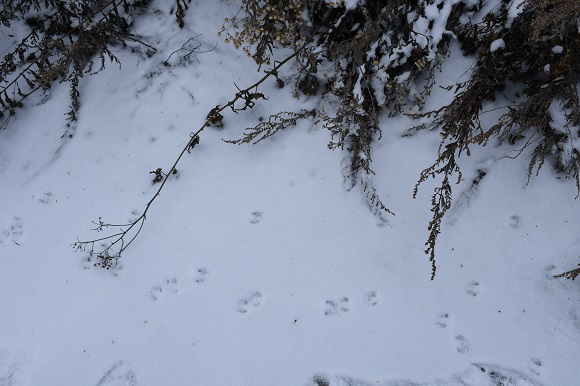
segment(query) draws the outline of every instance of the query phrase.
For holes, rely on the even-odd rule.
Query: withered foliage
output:
[[[242,0],[242,5],[237,14],[230,18],[226,18],[219,36],[223,34],[227,43],[232,43],[237,48],[241,48],[256,61],[259,66],[271,64],[271,55],[275,44],[284,47],[297,47],[304,43],[299,32],[304,23],[301,15],[304,1],[286,0],[272,1]]]
[[[574,280],[580,275],[580,264],[578,264],[578,266],[579,268],[576,268],[571,270],[555,276],[557,278],[565,278],[569,279]]]
[[[242,6],[234,17],[226,20],[222,30],[227,41],[242,49],[257,62],[258,68],[271,62],[274,50],[280,48],[296,50],[295,94],[314,95],[320,92],[324,98],[338,101],[331,116],[322,107],[316,112],[322,123],[331,133],[330,149],[347,149],[351,155],[347,176],[353,186],[359,183],[374,206],[389,211],[380,201],[370,179],[373,143],[382,136],[378,120],[380,114],[407,114],[432,118],[430,127],[440,131],[442,138],[436,161],[422,172],[414,192],[415,197],[420,184],[431,178],[441,178],[441,184],[435,190],[431,200],[433,217],[428,226],[429,234],[425,250],[432,265],[432,279],[436,273],[435,247],[444,216],[452,205],[452,185],[462,180],[458,159],[463,154],[469,155],[473,145],[485,145],[495,137],[513,146],[516,156],[531,148],[528,179],[548,161],[561,173],[574,179],[580,193],[580,113],[578,87],[580,64],[580,4],[575,0],[526,0],[516,8],[511,1],[500,1],[496,7],[484,7],[493,3],[488,0],[471,0],[448,2],[441,0],[369,0],[354,4],[338,0],[290,0],[274,1],[242,0]],[[448,52],[451,39],[458,39],[466,55],[475,55],[474,69],[469,80],[456,86],[456,97],[450,104],[436,111],[419,113],[434,84],[434,72],[440,67]],[[480,119],[486,102],[494,100],[507,87],[517,91],[512,96],[519,102],[509,106],[496,124],[485,128]],[[233,143],[250,142],[247,136]],[[251,133],[260,133],[257,126]]]
[[[180,28],[184,28],[185,24],[184,16],[189,7],[191,0],[175,0],[176,2],[176,6],[175,13],[176,19]]]
[[[140,37],[129,32],[130,25],[137,12],[148,6],[149,0],[15,0],[0,0],[0,23],[8,29],[14,23],[22,24],[29,30],[28,34],[15,43],[14,48],[9,52],[5,53],[0,64],[0,119],[4,118],[0,131],[6,127],[9,117],[14,114],[32,94],[50,89],[54,82],[68,82],[70,86],[70,108],[67,114],[69,122],[77,121],[80,104],[79,81],[86,75],[92,75],[103,70],[107,61],[120,63],[110,48],[120,45],[132,44],[135,48],[144,47],[147,55],[151,55],[154,49],[142,41]],[[177,21],[181,24],[188,1],[177,0]],[[73,135],[70,130],[64,135]]]
[[[531,153],[528,171],[528,181],[548,160],[558,172],[574,179],[580,194],[580,108],[578,86],[580,78],[580,5],[574,0],[548,0],[536,1],[528,0],[521,5],[517,17],[509,18],[509,2],[502,2],[500,8],[486,15],[482,23],[462,26],[457,32],[464,47],[470,52],[475,50],[476,60],[473,73],[468,81],[457,86],[455,99],[448,105],[439,110],[425,114],[433,117],[433,127],[440,130],[442,139],[438,156],[433,165],[423,171],[415,190],[416,195],[418,185],[431,177],[442,176],[442,183],[435,190],[432,200],[433,217],[429,225],[429,237],[426,245],[435,275],[435,246],[443,217],[451,205],[452,196],[450,178],[454,176],[461,181],[461,175],[457,161],[462,153],[469,155],[471,145],[486,145],[491,138],[498,138],[512,146],[517,157],[529,148]],[[484,127],[480,119],[484,104],[496,98],[498,92],[503,91],[508,87],[519,92],[513,93],[518,102],[506,107],[506,111],[492,127]]]
[[[346,149],[350,154],[349,168],[344,175],[351,188],[359,183],[373,207],[391,213],[380,200],[371,183],[372,143],[382,135],[377,118],[384,112],[393,115],[422,105],[433,84],[433,74],[446,53],[451,34],[428,33],[436,26],[426,18],[427,5],[438,7],[429,13],[442,12],[443,2],[396,0],[369,0],[349,8],[343,1],[303,0],[265,1],[253,0],[242,0],[242,6],[234,18],[226,19],[222,32],[226,34],[226,41],[243,50],[257,62],[258,68],[271,62],[271,53],[278,48],[287,48],[299,51],[296,61],[295,94],[315,95],[320,89],[326,98],[332,95],[339,105],[329,116],[321,107],[318,113],[324,127],[332,133],[329,149]],[[443,18],[448,24],[459,23],[460,12],[449,12]],[[470,1],[458,3],[465,12],[476,9],[479,5]]]
[[[331,134],[328,148],[345,150],[349,153],[345,177],[350,187],[359,186],[372,210],[378,213],[392,213],[381,201],[373,183],[372,151],[375,142],[381,138],[380,115],[405,114],[432,118],[426,128],[440,131],[442,138],[435,161],[421,173],[414,191],[415,197],[421,184],[431,178],[441,179],[431,198],[432,217],[425,251],[431,263],[433,280],[436,272],[436,244],[445,216],[452,204],[452,186],[462,180],[459,158],[478,146],[485,146],[494,138],[513,148],[513,157],[529,154],[528,180],[549,163],[560,173],[574,180],[580,194],[580,3],[576,0],[525,0],[517,7],[509,0],[369,0],[356,2],[340,0],[239,0],[240,8],[234,16],[226,19],[220,35],[255,60],[259,71],[266,65],[264,77],[246,89],[239,89],[232,100],[211,110],[201,128],[194,133],[167,174],[160,169],[152,172],[159,188],[138,219],[126,225],[97,223],[97,230],[116,229],[117,233],[99,239],[76,243],[75,247],[97,257],[99,266],[110,268],[139,234],[149,209],[183,155],[199,144],[199,133],[208,126],[222,127],[225,108],[237,113],[253,108],[256,102],[267,99],[257,88],[268,78],[274,78],[280,88],[286,85],[277,70],[288,61],[294,60],[295,70],[291,79],[296,97],[318,98],[320,105],[312,111],[280,112],[246,131],[234,144],[258,143],[295,124],[302,118],[313,118]],[[148,5],[148,0],[0,0],[0,23],[8,28],[13,23],[24,23],[29,31],[0,62],[0,113],[6,120],[0,126],[1,132],[10,116],[35,92],[47,90],[56,82],[69,82],[71,103],[68,120],[77,121],[79,106],[79,81],[84,76],[102,71],[107,61],[118,62],[111,47],[134,43],[149,50],[154,49],[128,31],[135,12]],[[469,80],[454,86],[455,99],[436,111],[420,112],[434,85],[434,76],[448,54],[449,42],[458,39],[465,54],[474,56],[475,60]],[[498,97],[499,93],[509,94],[513,101],[496,123],[486,126],[481,119],[485,106]],[[185,26],[185,15],[191,0],[175,0],[172,11],[181,29]],[[574,279],[580,275],[580,267],[556,276]],[[283,49],[285,59],[280,62],[273,60],[277,49]]]

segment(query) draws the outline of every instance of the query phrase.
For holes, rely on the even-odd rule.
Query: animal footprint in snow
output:
[[[195,276],[195,282],[198,283],[203,283],[207,278],[208,272],[206,268],[200,267],[202,268],[197,269]]]
[[[555,275],[553,271],[556,267],[555,265],[551,264],[549,265],[547,265],[543,270],[545,274],[545,278],[549,280],[550,280],[554,279],[554,275]]]
[[[18,217],[14,217],[12,222],[10,226],[10,231],[6,230],[2,231],[2,235],[3,237],[0,237],[0,240],[5,237],[5,238],[9,238],[11,237],[13,243],[20,245],[20,240],[22,237],[24,232],[23,231],[23,225],[21,219]]]
[[[10,231],[9,231],[5,229],[4,230],[0,230],[0,244],[3,244],[5,240],[7,240],[10,236]]]
[[[10,225],[10,229],[0,229],[0,244],[2,244],[10,239],[11,239],[14,244],[20,245],[20,240],[23,235],[23,226],[20,217],[14,217]]]
[[[248,296],[238,301],[237,312],[242,313],[246,313],[250,309],[253,307],[257,307],[261,302],[262,294],[258,291],[254,291]]]
[[[178,280],[174,277],[173,278],[167,279],[166,280],[166,286],[169,291],[173,293],[177,293],[178,291],[177,284]]]
[[[38,201],[44,204],[48,204],[52,195],[52,193],[51,192],[47,192],[43,194],[42,194]]]
[[[349,300],[347,297],[343,297],[337,300],[327,300],[325,303],[324,313],[326,316],[335,315],[339,315],[346,312],[350,311],[348,306]]]
[[[258,211],[254,211],[253,213],[252,211],[252,216],[250,220],[251,225],[252,224],[256,224],[260,223],[262,216],[262,212]]]
[[[510,218],[510,221],[509,226],[514,229],[516,229],[520,228],[521,219],[520,217],[516,215],[512,215]]]
[[[377,297],[377,292],[375,291],[370,291],[365,294],[365,303],[370,306],[376,306],[378,302]]]
[[[437,321],[435,324],[440,327],[442,328],[446,328],[448,326],[449,320],[449,314],[447,313],[441,313],[443,314],[439,314],[438,317]]]
[[[474,297],[478,295],[479,284],[476,280],[469,282],[467,285],[466,294],[470,295],[470,296]]]
[[[154,301],[158,300],[161,296],[163,292],[177,293],[178,291],[177,285],[178,281],[177,278],[173,277],[165,280],[164,286],[154,286],[150,291],[148,296]]]
[[[454,337],[457,345],[456,347],[456,351],[461,354],[463,354],[467,353],[471,351],[471,343],[462,335],[458,335]]]
[[[163,291],[162,287],[160,286],[156,286],[152,288],[149,293],[149,297],[154,301],[158,300],[161,295],[161,294]]]
[[[542,366],[542,362],[540,359],[534,358],[532,360],[531,358],[528,368],[531,372],[539,376],[540,374],[540,369]]]

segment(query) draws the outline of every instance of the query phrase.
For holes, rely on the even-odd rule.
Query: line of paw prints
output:
[[[336,300],[326,300],[324,310],[324,315],[328,316],[335,315],[339,315],[350,311],[349,305],[349,301],[348,297],[343,297]]]
[[[472,351],[472,347],[471,342],[463,334],[458,334],[453,336],[453,344],[457,353],[462,354],[466,354]],[[443,329],[450,327],[451,322],[451,318],[448,312],[438,314],[434,324]]]
[[[152,287],[147,296],[152,300],[156,301],[166,293],[178,293],[180,286],[179,281],[177,277],[173,277],[165,280],[162,284]],[[325,316],[337,316],[350,311],[350,300],[347,296],[334,300],[328,300],[324,302],[324,307],[323,312]],[[241,298],[237,301],[236,312],[244,314],[257,308],[262,302],[262,293],[256,290]],[[369,307],[375,307],[378,303],[378,296],[376,291],[365,292],[362,298],[362,303]],[[195,283],[202,283],[207,279],[208,271],[204,268],[198,268],[194,278]]]
[[[181,285],[177,277],[166,278],[162,284],[152,287],[148,294],[148,296],[151,300],[156,301],[162,296],[167,293],[172,294],[178,293]],[[206,281],[208,276],[209,272],[206,268],[202,267],[196,269],[193,279],[197,284],[202,283]]]
[[[472,351],[472,346],[470,340],[465,336],[461,334],[453,335],[453,342],[456,352],[460,354],[466,354]],[[449,327],[451,323],[451,318],[449,313],[445,312],[437,315],[435,323],[439,328],[445,329]],[[477,280],[472,280],[466,284],[464,291],[469,296],[474,297],[478,296],[480,288],[480,284]]]
[[[149,295],[150,299],[154,301],[158,300],[164,293],[178,293],[178,280],[176,277],[172,277],[165,280],[164,284],[155,286],[150,290]]]
[[[325,316],[339,316],[350,311],[351,310],[350,301],[349,297],[345,296],[337,299],[325,300],[324,305],[323,311]],[[371,307],[375,307],[378,303],[378,296],[376,291],[370,291],[365,293],[364,293],[362,301],[367,306]]]

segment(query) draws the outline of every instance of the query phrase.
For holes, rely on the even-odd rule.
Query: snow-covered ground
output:
[[[574,386],[580,384],[580,283],[551,277],[574,267],[578,261],[580,210],[573,181],[558,178],[547,164],[527,186],[527,158],[501,159],[503,148],[472,149],[473,157],[460,159],[466,181],[454,187],[454,204],[438,241],[438,277],[430,282],[430,265],[424,252],[433,182],[424,183],[415,201],[411,193],[421,171],[435,159],[439,135],[434,132],[419,132],[410,137],[401,137],[413,123],[406,118],[382,118],[383,139],[376,144],[373,163],[376,174],[373,181],[383,201],[396,215],[379,219],[370,212],[359,188],[348,191],[343,184],[343,162],[346,152],[328,150],[329,132],[306,121],[256,145],[235,146],[221,139],[240,139],[243,129],[274,113],[314,106],[319,100],[295,100],[291,85],[279,90],[273,80],[260,89],[269,99],[240,114],[225,113],[224,129],[208,128],[201,133],[201,143],[178,164],[179,176],[169,182],[151,209],[141,234],[112,271],[99,269],[70,247],[74,241],[102,236],[90,230],[98,218],[115,223],[129,221],[141,212],[157,188],[149,171],[169,166],[212,107],[230,101],[238,86],[247,87],[262,76],[245,54],[222,42],[217,36],[222,20],[236,11],[235,5],[219,1],[192,1],[183,31],[169,14],[170,2],[158,1],[158,11],[142,16],[133,28],[159,50],[151,59],[117,49],[122,69],[111,63],[103,73],[82,79],[80,119],[74,137],[62,139],[69,96],[67,84],[55,86],[41,105],[30,104],[18,112],[0,138],[0,385],[526,385]],[[437,78],[438,85],[450,85],[469,69],[471,61],[454,54]],[[183,62],[174,54],[169,68],[162,63],[193,36],[203,50],[211,50]],[[437,89],[431,103],[442,103],[452,97]],[[470,184],[480,168],[488,174],[478,185]],[[1,29],[0,42],[8,42],[8,30]]]

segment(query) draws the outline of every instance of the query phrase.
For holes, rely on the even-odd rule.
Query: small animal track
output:
[[[375,291],[370,291],[365,294],[365,304],[366,304],[373,307],[377,305],[378,302],[377,297],[377,292]]]
[[[454,337],[457,345],[456,347],[456,351],[461,354],[465,354],[470,352],[471,350],[471,344],[467,338],[462,335],[458,335]]]
[[[14,217],[13,221],[10,228],[11,228],[11,232],[12,240],[14,243],[19,245],[20,240],[23,235],[23,225],[21,219],[18,217]]]
[[[38,200],[40,202],[44,204],[48,204],[50,201],[51,196],[52,198],[52,194],[51,192],[47,192],[43,194],[42,195]]]
[[[130,216],[127,221],[129,222],[127,223],[132,223],[136,221],[139,216],[139,211],[134,209],[130,212]]]
[[[195,278],[195,282],[198,283],[203,283],[207,279],[208,271],[206,268],[201,267],[196,270]]]
[[[348,297],[343,297],[337,300],[328,300],[325,302],[324,313],[327,316],[335,315],[339,315],[350,311],[350,308],[348,306],[349,301]]]
[[[253,213],[252,211],[250,222],[252,224],[257,224],[261,222],[262,217],[263,213],[259,211],[254,211]]]
[[[177,293],[178,289],[177,285],[178,281],[176,277],[166,279],[164,284],[162,285],[155,286],[150,290],[148,295],[151,300],[156,301],[162,296],[163,292],[170,293]]]
[[[528,368],[530,371],[536,375],[541,375],[540,370],[543,364],[541,360],[536,358],[532,358],[529,363]]]
[[[479,284],[480,283],[474,280],[470,282],[469,282],[466,287],[466,294],[470,295],[470,296],[474,297],[478,295]]]
[[[555,265],[551,264],[550,264],[545,267],[544,268],[543,270],[545,274],[545,278],[549,280],[553,280],[554,278],[554,274],[553,270],[557,267]]]
[[[442,328],[446,328],[448,326],[449,322],[449,314],[447,313],[441,313],[440,315],[439,313],[437,320],[435,324],[440,327]]]
[[[166,279],[166,286],[169,291],[173,293],[177,293],[178,291],[177,285],[178,281],[177,278],[173,277],[174,278]]]
[[[6,240],[10,237],[10,233],[9,231],[4,229],[0,231],[0,244],[3,244],[5,240]]]
[[[150,291],[149,293],[149,297],[154,301],[158,300],[161,295],[162,291],[163,293],[163,288],[160,286],[154,286]]]
[[[256,307],[260,305],[262,297],[262,294],[258,291],[254,291],[248,296],[243,298],[238,301],[237,312],[242,313],[246,313],[251,309]]]
[[[14,217],[10,225],[10,229],[4,229],[0,230],[0,245],[9,240],[11,240],[15,244],[20,245],[20,241],[24,233],[22,220],[18,217]]]
[[[520,217],[516,215],[512,215],[510,218],[510,221],[509,226],[514,229],[517,229],[521,227],[520,222],[521,224],[521,219]]]

